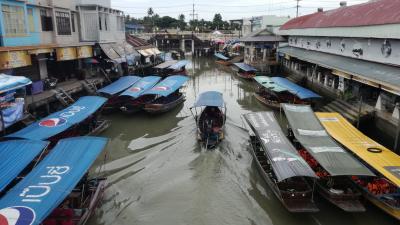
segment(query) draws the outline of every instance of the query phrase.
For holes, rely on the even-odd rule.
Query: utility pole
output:
[[[194,29],[195,21],[195,16],[198,16],[198,14],[195,14],[195,5],[193,0],[192,15],[191,13],[192,19],[191,35],[192,37],[191,36],[192,40],[192,54],[194,54],[194,31],[195,27]]]
[[[297,2],[296,9],[296,17],[298,17],[299,7],[300,7],[299,2],[302,0],[294,0]]]

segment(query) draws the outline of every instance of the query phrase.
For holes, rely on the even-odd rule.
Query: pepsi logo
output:
[[[157,86],[159,87],[154,87],[153,90],[160,91],[165,91],[169,89],[169,87],[161,86]]]
[[[142,89],[139,87],[134,87],[129,90],[132,92],[140,92]]]
[[[31,208],[22,206],[15,206],[6,208],[0,210],[0,225],[29,225],[33,224],[34,221],[36,216],[34,211]]]
[[[65,124],[66,124],[67,120],[65,118],[61,118],[61,117],[59,118],[53,118],[44,120],[39,123],[39,126],[46,127],[50,127],[48,128],[61,126]]]

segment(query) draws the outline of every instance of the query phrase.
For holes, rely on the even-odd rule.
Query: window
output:
[[[29,27],[29,32],[33,32],[35,31],[34,20],[33,14],[33,10],[32,8],[28,8],[27,10]]]
[[[109,16],[105,15],[105,21],[104,19],[105,25],[105,30],[107,31],[108,30],[107,19],[108,21],[108,17]]]
[[[75,32],[75,13],[71,13],[71,18],[72,28],[72,32]]]
[[[55,13],[56,17],[57,31],[58,35],[71,35],[71,27],[70,14],[67,12],[62,12],[56,11]]]
[[[47,10],[45,9],[41,9],[40,11],[40,15],[41,21],[42,31],[53,31],[53,21],[51,16],[48,16]]]
[[[102,30],[102,22],[101,15],[99,15],[99,30]]]
[[[3,4],[2,7],[3,16],[4,22],[4,26],[5,34],[8,35],[26,35],[25,18],[24,8],[20,6],[12,6]]]

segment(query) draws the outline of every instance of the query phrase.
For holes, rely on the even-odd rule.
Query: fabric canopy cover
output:
[[[184,67],[188,64],[189,61],[187,60],[181,60],[176,63],[170,66],[169,69],[178,70],[182,69]]]
[[[253,79],[262,86],[267,89],[274,92],[281,92],[288,91],[288,89],[277,84],[269,77],[265,76],[257,76],[253,78]]]
[[[28,85],[32,83],[31,80],[25,77],[21,76],[15,76],[3,74],[0,74],[0,94],[5,92],[21,88]]]
[[[376,176],[360,162],[336,143],[328,134],[315,115],[310,106],[306,105],[298,105],[282,104],[286,116],[296,138],[301,144],[330,175],[335,176],[347,175]]]
[[[285,78],[281,77],[272,77],[271,79],[278,85],[282,87],[287,89],[288,91],[294,95],[298,96],[301,99],[320,98],[321,98],[321,96],[315,93],[292,82]]]
[[[27,127],[5,137],[14,138],[19,138],[33,140],[45,140],[58,134],[81,122],[100,109],[107,100],[106,98],[95,96],[86,96],[82,97],[72,105],[61,111],[54,113],[39,121],[30,125]]]
[[[257,71],[257,69],[256,69],[250,65],[243,63],[234,63],[234,65],[238,67],[240,69],[247,72]]]
[[[107,86],[103,88],[98,90],[98,93],[102,93],[106,94],[111,95],[111,96],[119,93],[125,90],[140,80],[141,78],[137,76],[123,76],[116,81]]]
[[[314,172],[303,158],[301,157],[282,131],[273,113],[274,112],[260,112],[256,113],[245,114],[244,117],[252,130],[259,139],[262,146],[267,156],[270,160],[272,167],[279,182],[292,177],[310,177],[317,178]]]
[[[148,90],[158,83],[161,79],[161,77],[157,76],[148,76],[143,78],[125,91],[119,96],[128,96],[133,98],[137,98],[146,91]]]
[[[0,215],[10,224],[23,224],[38,225],[66,198],[75,187],[102,151],[107,143],[107,139],[96,137],[81,137],[61,140],[51,152],[22,180],[3,197],[0,201]]]
[[[175,60],[169,60],[171,61],[167,61],[160,64],[154,67],[156,69],[165,69],[177,63],[179,61]]]
[[[226,61],[230,59],[229,58],[220,53],[216,53],[213,55],[219,59]]]
[[[194,107],[212,106],[217,107],[224,107],[224,105],[223,94],[219,92],[215,91],[207,91],[209,92],[204,92],[200,94],[197,100],[193,106]]]
[[[317,116],[330,135],[366,163],[388,179],[394,184],[400,187],[400,156],[366,136],[358,130],[342,116],[337,113],[316,113]],[[369,148],[378,149],[383,152],[374,152],[368,151]]]
[[[175,76],[170,76],[166,78],[158,84],[149,90],[143,93],[142,95],[160,95],[165,97],[171,94],[177,90],[185,83],[190,79],[186,76],[178,75],[173,75]]]
[[[0,159],[1,157],[0,166],[0,192],[4,191],[5,188],[29,165],[36,156],[45,149],[49,142],[40,141],[20,140],[12,140],[10,141],[0,142]]]

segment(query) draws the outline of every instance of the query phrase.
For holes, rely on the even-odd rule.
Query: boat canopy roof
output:
[[[330,135],[349,150],[351,151],[366,163],[388,179],[394,184],[400,187],[400,156],[366,136],[357,129],[342,116],[337,113],[316,113],[317,116]],[[367,149],[378,150],[378,152],[370,151]]]
[[[25,224],[38,225],[57,207],[62,203],[64,199],[68,196],[78,183],[104,148],[108,139],[96,137],[80,137],[61,140],[55,147],[33,170],[4,196],[0,201],[0,211],[2,215],[8,222],[8,224]]]
[[[301,144],[331,176],[351,175],[368,176],[376,176],[371,171],[332,139],[321,124],[309,105],[300,105],[282,104],[286,116],[296,138]]]
[[[168,60],[170,61],[166,61],[154,67],[156,69],[165,69],[177,63],[179,61],[175,60]]]
[[[274,112],[259,112],[257,113],[252,113],[244,115],[244,117],[252,130],[259,139],[262,146],[266,153],[266,155],[270,160],[272,166],[278,181],[279,182],[289,178],[298,176],[313,177],[317,178],[314,172],[303,158],[301,157],[282,131],[273,113]]]
[[[161,77],[157,76],[148,76],[143,78],[133,85],[123,92],[120,96],[128,96],[133,98],[137,98],[143,93],[154,86],[155,85],[161,80]]]
[[[25,77],[21,76],[15,76],[3,74],[0,74],[0,94],[5,92],[15,90],[23,87],[28,85],[32,83],[31,80]]]
[[[189,79],[187,76],[179,75],[173,75],[175,76],[170,76],[166,78],[156,85],[150,89],[144,92],[142,95],[160,95],[165,97],[171,94],[180,88]]]
[[[95,96],[86,96],[82,97],[72,105],[68,107],[61,111],[52,114],[39,121],[32,124],[14,133],[5,137],[13,138],[17,138],[33,140],[46,140],[56,135],[61,133],[76,124],[78,124],[100,109],[107,100],[106,98]]]
[[[48,142],[42,141],[20,140],[13,140],[9,141],[0,142],[0,159],[1,157],[0,166],[0,192],[4,191],[4,190],[32,161],[41,152],[48,146]]]
[[[285,78],[281,77],[272,77],[271,79],[278,85],[282,87],[287,89],[288,91],[294,95],[295,95],[301,99],[320,98],[322,97],[312,91],[302,87],[292,82]]]
[[[255,81],[265,88],[274,92],[281,92],[288,91],[288,89],[277,84],[269,77],[265,76],[257,76],[253,78]]]
[[[234,65],[238,67],[240,69],[247,72],[257,71],[258,70],[250,65],[243,63],[234,63]]]
[[[176,63],[168,67],[169,69],[178,70],[186,66],[189,62],[188,60],[181,60]]]
[[[229,58],[220,53],[215,53],[214,56],[220,59],[225,61],[229,60]]]
[[[127,89],[131,86],[137,82],[142,78],[138,76],[124,76],[122,77],[121,77],[116,81],[107,86],[102,88],[98,90],[98,93],[102,93],[106,94],[111,95],[111,96],[121,92]]]
[[[197,99],[197,100],[193,106],[194,107],[211,106],[220,107],[224,107],[224,105],[223,94],[219,92],[215,91],[209,91],[201,93]]]

